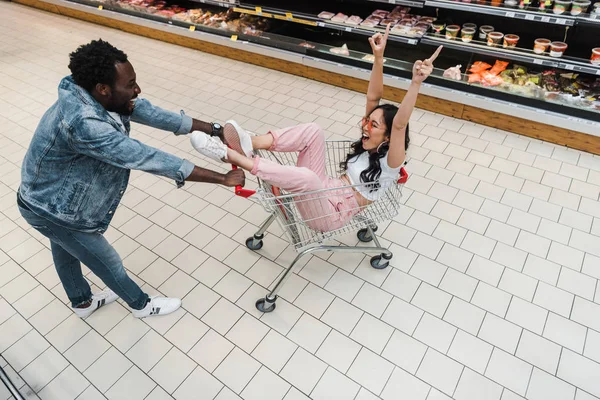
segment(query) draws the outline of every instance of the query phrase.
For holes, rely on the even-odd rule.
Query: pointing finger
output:
[[[387,41],[389,35],[391,24],[392,23],[388,23],[386,27],[386,30],[383,38],[384,38],[385,41]]]
[[[439,46],[436,50],[433,55],[426,60],[426,62],[432,63],[436,60],[440,53],[443,47],[444,46]]]

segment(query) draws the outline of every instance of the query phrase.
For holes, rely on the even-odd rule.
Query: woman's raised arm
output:
[[[390,29],[390,24],[388,24],[384,35],[377,33],[368,39],[373,52],[374,60],[367,93],[366,111],[365,116],[368,116],[374,108],[378,106],[383,94],[383,57]]]
[[[409,122],[410,117],[414,109],[420,88],[422,82],[430,75],[433,70],[433,63],[442,50],[443,46],[439,46],[432,56],[423,61],[416,61],[413,67],[413,77],[407,92],[403,99],[398,111],[394,118],[391,132],[390,145],[388,155],[388,166],[392,168],[397,168],[401,166],[406,158],[405,147],[405,138],[406,128]]]

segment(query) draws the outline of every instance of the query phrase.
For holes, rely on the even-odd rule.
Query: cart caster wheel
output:
[[[256,301],[255,305],[258,310],[263,313],[269,313],[275,310],[276,306],[275,302],[277,298],[277,295],[273,301],[274,302],[268,302],[266,298],[262,298]]]
[[[362,242],[369,242],[373,240],[372,236],[369,233],[367,228],[362,228],[364,229],[360,229],[357,233],[357,238]]]
[[[381,256],[383,255],[379,255],[372,257],[370,261],[371,266],[376,269],[384,269],[388,267],[389,265],[389,260],[386,259]]]
[[[262,240],[254,241],[256,240],[252,237],[251,237],[247,239],[245,243],[248,249],[256,251],[256,250],[260,250],[263,246],[263,242]]]

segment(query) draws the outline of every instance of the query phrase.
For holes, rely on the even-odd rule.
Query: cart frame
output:
[[[298,253],[274,286],[266,296],[257,300],[255,305],[258,310],[264,313],[272,312],[276,306],[277,294],[286,281],[294,267],[304,256],[316,252],[353,252],[380,253],[371,258],[371,267],[378,269],[386,268],[393,256],[392,252],[381,245],[376,235],[377,223],[392,219],[399,212],[402,185],[409,179],[405,169],[401,168],[399,180],[385,183],[378,182],[343,186],[302,193],[284,193],[279,188],[259,179],[258,199],[269,215],[253,236],[248,238],[245,243],[248,248],[255,251],[262,248],[266,232],[270,225],[277,220]],[[316,217],[307,215],[306,209],[325,200],[330,196],[335,196],[344,191],[352,195],[355,189],[376,188],[378,197],[370,204],[361,206],[357,209],[351,210],[354,215],[342,226],[330,231],[316,229],[314,223],[320,218],[327,218],[327,215]],[[326,168],[329,176],[339,176],[340,163],[351,150],[352,141],[326,141]],[[327,240],[352,231],[357,232],[358,239],[362,242],[373,242],[374,246],[336,246],[323,244]],[[257,150],[259,156],[284,165],[296,165],[297,153],[275,153],[263,150]]]

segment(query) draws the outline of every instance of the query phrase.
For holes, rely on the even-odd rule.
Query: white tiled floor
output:
[[[285,286],[275,313],[260,315],[254,305],[294,256],[280,228],[273,226],[261,252],[251,252],[242,244],[266,215],[260,207],[222,188],[203,184],[189,184],[177,191],[169,181],[136,172],[107,237],[117,248],[131,274],[147,291],[183,297],[183,310],[166,317],[139,321],[120,303],[108,306],[84,322],[72,315],[51,261],[48,244],[19,217],[15,202],[22,157],[42,113],[56,99],[56,85],[67,72],[68,53],[93,38],[103,37],[127,52],[136,68],[144,95],[167,109],[180,110],[209,121],[233,118],[256,132],[302,121],[319,121],[331,137],[354,137],[365,95],[0,1],[0,220],[0,361],[28,398],[71,400],[105,399],[296,400],[306,399],[509,400],[591,400],[600,398],[600,202],[600,158],[508,133],[422,111],[413,113],[410,179],[404,191],[404,206],[395,221],[381,226],[382,238],[396,254],[387,270],[375,271],[363,254],[320,254],[307,258]],[[201,164],[226,171],[225,166],[212,164],[192,153],[188,140],[141,126],[134,126],[133,137]],[[97,288],[103,285],[96,277],[87,275]],[[0,386],[0,400],[9,396]],[[351,236],[339,240],[355,243]]]

